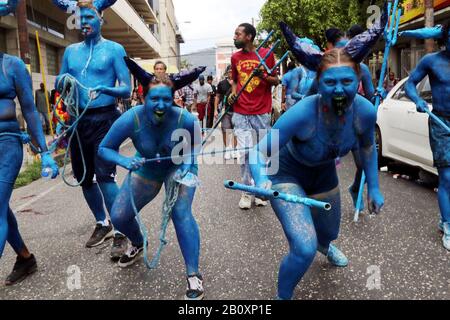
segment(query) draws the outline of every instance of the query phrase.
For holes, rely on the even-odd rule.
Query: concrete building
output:
[[[129,56],[134,58],[149,59],[158,58],[162,56],[179,56],[179,44],[181,37],[177,31],[172,0],[118,0],[115,4],[104,12],[104,24],[102,30],[103,36],[107,39],[121,43]],[[38,88],[42,78],[35,34],[38,30],[41,46],[41,53],[44,70],[47,76],[47,83],[50,89],[61,66],[62,57],[65,47],[73,43],[82,41],[79,30],[70,30],[70,19],[75,20],[69,14],[65,14],[52,4],[51,0],[34,0],[27,2],[27,15],[31,62],[31,67],[34,89]],[[17,18],[12,14],[5,17],[0,17],[0,51],[13,55],[19,56],[19,46],[17,24]],[[177,57],[168,62],[176,65]]]
[[[159,55],[153,59],[145,59],[138,61],[139,65],[149,72],[153,72],[153,66],[156,61],[159,60],[163,61],[168,67],[168,73],[176,73],[180,71],[180,44],[184,42],[183,38],[179,29],[175,14],[174,6],[172,0],[153,0],[153,5],[158,21],[153,27],[158,40],[160,41],[160,48]]]
[[[217,45],[216,52],[216,75],[218,80],[222,79],[227,65],[231,64],[231,57],[233,53],[237,51],[236,47],[234,45],[232,38],[221,39],[221,40],[217,42],[216,47]]]
[[[208,48],[202,50],[183,55],[182,59],[187,62],[190,68],[200,66],[206,66],[207,68],[203,74],[205,77],[209,75],[216,77],[217,72],[216,67],[216,48]]]

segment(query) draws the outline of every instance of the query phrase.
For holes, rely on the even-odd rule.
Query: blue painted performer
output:
[[[291,62],[288,66],[288,72],[283,76],[282,81],[283,89],[282,100],[285,104],[282,111],[287,111],[294,105],[301,100],[307,95],[315,80],[316,76],[315,72],[307,69],[302,66],[296,67],[294,62]]]
[[[377,156],[374,139],[374,131],[376,119],[376,110],[368,100],[357,94],[360,77],[360,63],[383,32],[388,16],[384,15],[370,30],[365,32],[366,37],[353,39],[343,48],[335,48],[324,54],[307,43],[299,43],[294,53],[302,64],[313,70],[317,70],[318,94],[303,99],[280,118],[272,130],[251,153],[252,167],[252,174],[258,187],[267,188],[273,185],[274,190],[303,197],[307,196],[321,201],[328,202],[332,205],[331,211],[307,207],[303,205],[290,203],[279,200],[272,200],[272,206],[282,226],[289,243],[289,254],[282,259],[278,280],[278,299],[291,299],[295,288],[311,264],[318,250],[325,255],[331,264],[341,267],[347,266],[348,262],[346,257],[332,242],[338,238],[341,215],[341,203],[335,159],[344,156],[356,148],[360,148],[363,167],[367,173],[369,194],[369,210],[373,213],[379,213],[384,201],[379,189],[377,166]],[[266,156],[262,150],[267,150],[267,154],[273,163],[278,158],[279,169],[276,174],[268,177],[266,169]],[[276,141],[271,140],[279,134],[279,154],[271,154],[271,148]]]
[[[438,39],[440,45],[444,47],[442,51],[426,55],[412,72],[406,84],[405,89],[406,93],[416,105],[418,112],[424,112],[428,107],[427,102],[422,99],[419,94],[416,87],[418,83],[427,76],[429,76],[432,94],[432,104],[433,108],[432,113],[436,116],[450,128],[450,34],[449,29],[450,21],[447,21],[445,25],[429,28],[402,32],[400,36],[411,36],[419,38],[433,38]],[[441,222],[439,225],[440,230],[444,232],[443,241],[443,246],[450,251],[450,132],[443,127],[433,119],[429,118],[429,132],[430,144],[433,152],[434,166],[438,169],[439,179],[439,185],[438,198],[441,214]]]
[[[198,270],[200,247],[200,238],[198,226],[192,213],[192,204],[196,188],[196,184],[183,184],[182,179],[190,176],[191,181],[196,179],[198,168],[195,154],[201,149],[201,129],[196,117],[185,110],[174,106],[173,99],[173,84],[167,76],[162,78],[154,77],[149,84],[149,91],[146,97],[145,105],[133,108],[121,116],[112,127],[100,146],[99,155],[106,160],[114,163],[132,171],[125,181],[114,204],[111,215],[114,225],[130,239],[131,244],[125,254],[120,258],[119,267],[126,267],[132,265],[144,250],[144,238],[137,223],[132,198],[138,212],[155,198],[164,183],[166,191],[166,201],[172,205],[170,217],[173,221],[181,250],[186,264],[187,284],[186,299],[199,300],[203,298],[203,279]],[[119,154],[119,147],[127,138],[131,139],[138,152],[134,157],[126,157]],[[179,156],[175,149],[181,146],[182,156],[175,159],[172,154]],[[160,158],[164,160],[149,162],[144,159]],[[177,136],[173,138],[174,131]]]
[[[372,101],[375,95],[375,89],[372,80],[370,71],[367,65],[361,62],[359,67],[360,69],[360,82],[358,86],[358,93]],[[356,171],[354,181],[348,188],[355,207],[356,205],[361,178],[363,171],[361,160],[361,156],[356,148],[352,153],[356,166]],[[331,28],[326,31],[327,45],[328,51],[337,48],[343,48],[349,41],[339,29]],[[303,43],[308,43],[312,45],[312,41],[306,38],[297,38],[295,35],[285,23],[280,23],[284,35],[294,54],[299,51],[295,50],[296,44]],[[363,30],[356,25],[349,29],[348,36],[352,39],[361,34]],[[318,93],[318,82],[317,78],[311,86],[307,95],[313,95]],[[317,46],[313,47],[318,50]],[[297,59],[301,59],[298,56]]]
[[[35,106],[33,97],[31,77],[23,61],[18,58],[0,52],[0,182],[0,259],[2,255],[7,241],[11,245],[17,256],[13,271],[8,275],[5,284],[12,285],[22,280],[37,270],[37,265],[35,257],[27,248],[19,232],[16,219],[9,205],[10,199],[15,181],[19,173],[23,158],[23,149],[21,135],[16,117],[16,109],[14,99],[18,98],[22,112],[32,136],[37,142],[41,156],[43,175],[49,175],[48,169],[52,172],[51,178],[56,178],[58,174],[58,167],[48,151],[39,115]],[[19,0],[9,0],[0,4],[0,17],[15,11]]]
[[[89,248],[97,246],[114,236],[113,245],[111,249],[111,259],[117,261],[126,249],[127,239],[118,232],[114,233],[113,227],[107,217],[104,207],[110,212],[115,198],[118,192],[118,187],[115,182],[116,166],[106,162],[97,156],[98,146],[114,122],[120,115],[116,105],[116,98],[129,98],[131,90],[130,76],[123,57],[127,55],[122,45],[105,39],[101,36],[101,30],[103,23],[102,12],[110,6],[114,4],[116,0],[83,0],[78,2],[70,0],[53,0],[54,4],[64,11],[71,9],[79,13],[81,32],[84,38],[84,42],[76,43],[66,48],[60,73],[56,81],[57,91],[62,92],[63,83],[70,78],[75,78],[79,95],[79,107],[80,113],[87,109],[77,126],[77,139],[73,139],[70,148],[73,172],[78,182],[82,188],[85,199],[97,222],[94,232],[85,245]],[[94,183],[94,174],[96,179]]]

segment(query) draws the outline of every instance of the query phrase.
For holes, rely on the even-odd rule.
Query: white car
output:
[[[392,159],[396,161],[422,169],[437,176],[437,170],[433,166],[433,158],[429,140],[428,114],[417,112],[415,104],[406,96],[405,89],[405,85],[408,78],[404,78],[389,93],[383,103],[379,106],[376,131],[376,138],[379,161],[379,167],[383,166],[387,163],[386,158]],[[432,108],[432,100],[430,84],[427,76],[417,87],[420,95],[428,104],[431,111]]]

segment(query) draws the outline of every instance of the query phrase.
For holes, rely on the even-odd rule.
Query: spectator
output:
[[[207,109],[208,109],[207,120],[207,125],[206,123],[207,128],[212,128],[214,123],[214,106],[217,89],[215,85],[213,85],[213,77],[214,76],[211,75],[207,76],[207,83],[211,86],[212,90],[212,92],[210,95],[209,103]]]
[[[225,71],[225,79],[218,84],[215,98],[214,107],[214,118],[217,120],[219,113],[226,112],[227,107],[230,107],[228,112],[224,115],[222,119],[221,126],[223,137],[223,141],[225,150],[224,157],[226,161],[232,158],[238,158],[238,154],[235,150],[237,145],[237,141],[232,131],[234,128],[232,124],[233,106],[230,106],[226,101],[231,92],[232,88],[232,70],[230,64]]]
[[[393,87],[400,81],[395,77],[395,73],[391,71],[390,73],[389,71],[389,76],[384,82],[383,88],[384,87],[385,89],[387,94],[388,93],[393,89]]]
[[[210,101],[210,95],[212,92],[212,87],[207,83],[205,83],[205,79],[203,75],[199,75],[199,83],[196,87],[195,85],[194,94],[194,104],[193,102],[194,107],[197,111],[199,120],[200,120],[203,129],[203,121],[205,117],[206,113],[206,108]]]
[[[260,130],[270,130],[272,106],[272,86],[280,84],[277,75],[267,74],[264,68],[256,70],[256,75],[250,82],[243,92],[239,99],[235,101],[238,92],[240,91],[247,80],[259,65],[259,59],[255,52],[256,49],[253,43],[256,36],[256,30],[251,24],[243,23],[236,28],[234,38],[234,44],[240,50],[233,54],[231,59],[233,83],[232,86],[232,93],[228,99],[231,104],[235,102],[232,121],[238,142],[238,148],[252,148],[257,141],[253,141],[254,134],[256,134],[256,138],[260,140]],[[249,152],[240,151],[241,175],[244,184],[248,185],[252,185],[253,181],[250,170],[249,163]],[[251,195],[247,193],[243,193],[238,206],[242,209],[250,209],[252,205],[252,199]],[[275,65],[275,58],[271,53],[266,61],[267,66],[272,69]],[[266,206],[267,202],[255,197],[255,204],[258,206]],[[262,47],[259,51],[260,56],[265,56],[269,53],[269,49]]]
[[[131,103],[131,107],[134,107],[141,104],[138,96],[137,90],[134,90],[132,96]]]
[[[184,104],[185,108],[190,112],[192,111],[192,108],[194,100],[194,89],[192,84],[189,84],[181,89],[182,91],[182,97]]]
[[[38,112],[40,116],[44,130],[47,135],[50,134],[50,125],[48,116],[48,112],[47,101],[45,95],[45,88],[43,83],[40,83],[40,89],[36,90],[35,93],[35,102],[37,109]],[[50,94],[47,90],[46,94],[49,102],[51,101],[50,98]]]

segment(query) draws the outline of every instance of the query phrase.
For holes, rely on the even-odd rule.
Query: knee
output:
[[[298,239],[290,243],[290,255],[298,262],[296,263],[302,264],[306,262],[311,262],[314,258],[316,254],[318,245],[317,239],[315,238],[313,239]]]
[[[131,211],[126,209],[125,206],[116,203],[115,202],[113,206],[110,215],[112,224],[118,229],[120,230],[124,228],[130,221],[134,216]]]
[[[441,170],[439,173],[439,180],[440,188],[443,188],[447,190],[450,190],[450,168],[446,168],[445,170]]]

